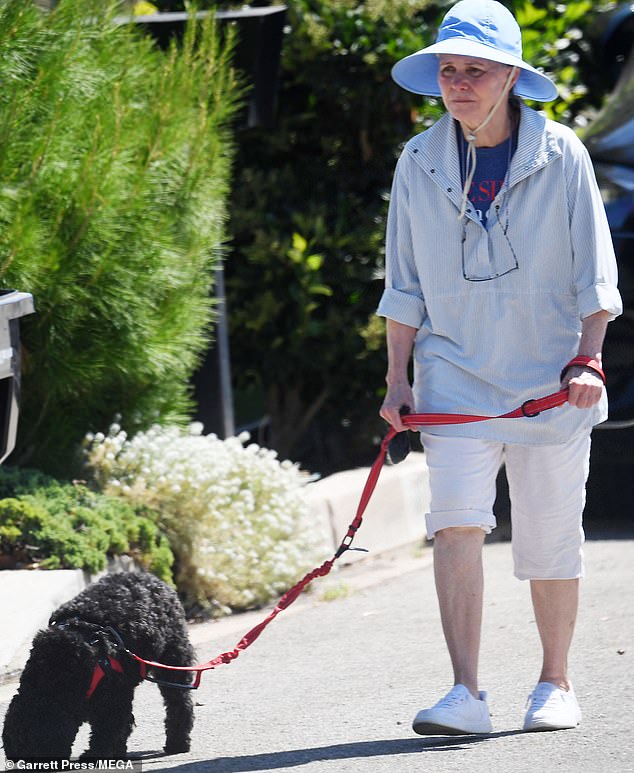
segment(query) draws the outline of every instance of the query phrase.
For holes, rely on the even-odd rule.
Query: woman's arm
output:
[[[388,369],[386,378],[387,392],[382,406],[380,410],[380,415],[399,432],[407,429],[401,422],[399,410],[403,406],[409,407],[410,412],[414,412],[414,401],[408,371],[417,329],[387,318],[387,343]]]
[[[603,383],[599,375],[591,369],[580,366],[570,368],[562,382],[562,386],[569,386],[569,404],[581,408],[590,408],[601,399]],[[608,323],[613,315],[606,311],[599,311],[587,317],[582,320],[582,333],[578,353],[579,355],[588,356],[602,364],[602,349]]]

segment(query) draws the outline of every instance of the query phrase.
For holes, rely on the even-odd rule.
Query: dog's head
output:
[[[32,758],[57,758],[66,759],[70,758],[73,742],[80,724],[67,705],[60,703],[43,703],[33,706],[31,702],[18,692],[13,698],[6,715],[2,737],[6,758],[13,761]]]
[[[82,638],[71,632],[50,628],[36,634],[29,659],[22,674],[18,691],[11,701],[5,719],[3,731],[3,743],[6,757],[13,760],[36,757],[68,758],[79,726],[85,718],[86,694],[92,675],[95,659],[91,648]]]

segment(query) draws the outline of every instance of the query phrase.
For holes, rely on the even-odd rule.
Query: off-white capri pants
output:
[[[430,512],[426,514],[427,536],[431,540],[437,531],[450,527],[478,527],[488,534],[497,525],[493,510],[496,493],[496,478],[501,465],[505,462],[511,503],[512,548],[515,576],[520,579],[571,579],[583,576],[583,541],[582,515],[585,503],[585,486],[589,472],[590,436],[584,433],[561,445],[518,445],[478,439],[438,436],[420,432],[429,471],[431,498]]]

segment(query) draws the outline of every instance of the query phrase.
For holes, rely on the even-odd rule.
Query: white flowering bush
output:
[[[248,433],[222,440],[212,434],[203,436],[201,424],[193,424],[187,429],[156,426],[129,439],[119,426],[113,424],[107,436],[100,433],[86,438],[86,461],[97,484],[104,493],[115,494],[137,504],[144,504],[158,512],[176,558],[175,577],[177,586],[190,610],[198,608],[217,613],[260,606],[286,590],[323,558],[325,544],[309,519],[309,509],[302,490],[307,478],[289,461],[280,462],[275,452],[249,442]]]

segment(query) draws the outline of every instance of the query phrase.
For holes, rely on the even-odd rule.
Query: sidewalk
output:
[[[348,585],[348,594],[325,603],[320,580],[315,583],[314,592],[280,615],[253,646],[232,663],[205,674],[195,697],[196,724],[190,753],[163,758],[163,712],[157,687],[146,682],[138,689],[135,705],[136,726],[128,750],[142,757],[144,773],[167,770],[183,773],[242,773],[250,770],[283,773],[451,773],[464,770],[474,773],[556,771],[563,773],[634,773],[634,747],[630,717],[634,648],[634,540],[589,541],[586,545],[587,577],[583,583],[581,610],[571,656],[571,671],[585,719],[576,730],[525,734],[520,731],[527,696],[536,681],[540,665],[539,644],[526,584],[513,579],[510,543],[485,544],[485,599],[480,686],[489,692],[494,732],[484,737],[419,737],[410,728],[416,710],[433,702],[452,685],[436,604],[430,549],[401,549],[391,556],[372,557],[339,571],[338,583]],[[233,647],[255,620],[240,616],[194,627],[191,631],[201,662]],[[7,684],[0,689],[0,723],[11,693]],[[88,730],[82,727],[73,753],[85,748]]]

